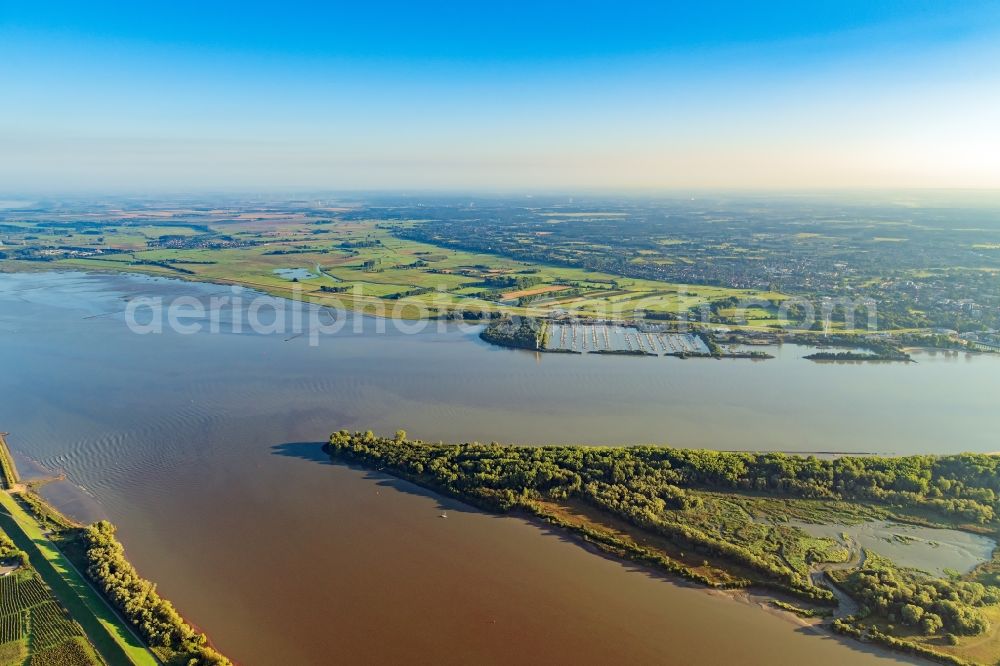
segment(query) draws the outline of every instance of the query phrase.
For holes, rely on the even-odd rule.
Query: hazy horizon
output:
[[[753,7],[731,2],[709,8],[636,3],[610,11],[598,3],[512,3],[496,9],[444,3],[315,8],[296,2],[277,10],[261,4],[221,4],[208,8],[184,2],[126,7],[53,3],[7,7],[0,14],[0,75],[8,103],[0,107],[0,188],[8,192],[278,190],[563,191],[991,189],[1000,188],[1000,19],[1000,6],[984,2],[846,2],[810,7],[785,2]]]

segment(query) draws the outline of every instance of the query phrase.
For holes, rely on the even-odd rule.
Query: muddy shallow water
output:
[[[791,524],[814,536],[832,538],[842,542],[845,534],[855,544],[889,558],[901,566],[918,569],[935,576],[946,576],[946,569],[964,574],[991,558],[997,543],[992,538],[952,529],[931,528],[885,521],[869,521],[851,525],[831,523],[818,525],[793,521]]]

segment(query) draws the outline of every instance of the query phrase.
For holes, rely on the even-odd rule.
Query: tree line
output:
[[[125,556],[124,546],[115,539],[115,527],[105,520],[83,529],[80,533],[87,563],[86,573],[93,580],[112,603],[138,631],[150,647],[160,655],[168,654],[167,663],[189,666],[231,666],[231,662],[207,644],[207,636],[198,633],[185,622],[169,601],[159,596],[153,583],[141,577]]]
[[[860,502],[936,513],[949,522],[995,524],[1000,458],[984,455],[816,458],[773,453],[747,453],[648,447],[525,447],[473,443],[450,445],[410,441],[402,430],[391,439],[366,432],[338,431],[331,436],[327,449],[332,456],[358,461],[465,500],[480,507],[498,511],[521,509],[537,513],[536,500],[577,499],[620,517],[642,529],[665,537],[686,551],[721,558],[757,572],[764,583],[822,602],[834,603],[832,592],[810,581],[810,563],[828,561],[830,556],[791,527],[753,519],[745,509],[765,497]],[[948,613],[939,609],[934,612],[948,629]]]
[[[891,561],[869,552],[864,566],[846,576],[841,582],[863,604],[858,615],[865,616],[875,613],[884,617],[890,622],[897,622],[917,629],[926,636],[944,633],[963,635],[979,635],[988,632],[991,625],[980,609],[1000,603],[1000,589],[973,581],[928,578],[896,567]]]

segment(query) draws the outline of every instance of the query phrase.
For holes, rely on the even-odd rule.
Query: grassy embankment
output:
[[[74,619],[83,629],[87,637],[108,664],[131,664],[153,666],[159,662],[127,625],[48,537],[39,522],[25,511],[8,489],[0,492],[0,526],[17,546],[27,554],[31,565]],[[0,461],[3,467],[5,488],[16,487],[17,474],[5,441],[0,436]]]
[[[17,546],[27,553],[31,564],[60,602],[80,625],[106,662],[113,665],[117,664],[156,665],[158,661],[68,560],[45,535],[39,526],[17,503],[10,495],[5,492],[0,495],[0,527],[7,533]]]
[[[126,558],[124,548],[115,537],[115,527],[104,521],[86,528],[68,519],[33,492],[32,488],[11,482],[17,475],[8,454],[9,468],[13,474],[6,481],[12,492],[0,492],[0,524],[12,538],[10,548],[36,569],[72,617],[77,620],[107,663],[115,664],[173,664],[189,666],[229,666],[229,660],[208,645],[207,637],[189,626],[168,601],[159,596],[151,582],[142,578]]]
[[[18,483],[20,478],[6,442],[5,437],[6,433],[0,433],[0,486],[5,490],[9,490],[13,485]]]

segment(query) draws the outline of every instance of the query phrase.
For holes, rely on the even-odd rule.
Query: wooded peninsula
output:
[[[824,621],[833,631],[952,664],[995,663],[1000,651],[996,628],[1000,615],[1000,563],[990,554],[968,571],[929,572],[890,558],[851,536],[855,526],[875,523],[938,532],[956,530],[995,543],[1000,507],[1000,457],[977,454],[938,456],[816,458],[774,453],[727,452],[660,447],[520,446],[472,443],[449,445],[410,440],[402,430],[393,437],[344,430],[333,433],[325,449],[334,458],[388,473],[491,512],[522,514],[568,529],[594,548],[716,588],[768,590],[779,607]],[[843,526],[839,539],[809,534],[813,525]],[[906,544],[916,540],[902,532],[885,534],[885,543]],[[937,542],[925,541],[923,547],[938,548]]]

